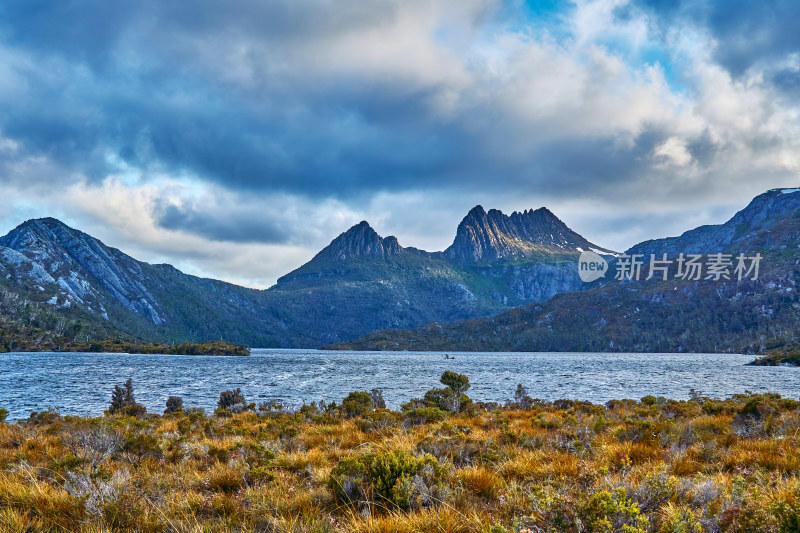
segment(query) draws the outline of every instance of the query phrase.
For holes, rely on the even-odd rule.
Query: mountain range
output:
[[[800,342],[798,333],[800,274],[800,189],[773,189],[761,195],[723,224],[702,226],[675,237],[645,241],[610,259],[609,271],[617,271],[623,258],[629,263],[635,255],[644,263],[639,278],[609,276],[589,285],[589,290],[557,295],[545,302],[525,305],[492,317],[446,323],[431,323],[413,330],[392,330],[373,332],[354,342],[339,344],[334,348],[384,350],[579,351],[682,352],[749,352]],[[704,275],[682,277],[678,260],[682,253],[685,260],[692,254],[700,255]],[[740,253],[745,259],[760,256],[758,274],[753,271],[741,280],[734,273]],[[731,262],[725,274],[716,279],[708,268],[716,255]],[[671,261],[666,272],[653,270],[651,280],[648,260],[650,256]],[[744,262],[749,269],[753,260]]]
[[[143,263],[54,218],[27,220],[0,239],[0,316],[7,328],[32,328],[45,345],[50,336],[70,336],[77,339],[116,337],[163,342],[224,340],[264,347],[314,347],[351,340],[372,331],[389,328],[413,328],[432,321],[449,321],[488,316],[525,303],[545,301],[557,294],[584,289],[575,262],[582,249],[612,252],[585,239],[544,208],[509,215],[475,206],[459,224],[453,244],[442,252],[428,252],[411,247],[403,248],[395,237],[380,237],[366,221],[357,224],[334,239],[309,262],[282,277],[268,290],[257,290],[185,274],[169,265]]]
[[[21,335],[34,340],[31,346],[46,349],[57,337],[83,340],[116,337],[139,341],[164,342],[224,340],[264,347],[323,347],[366,349],[581,351],[749,351],[796,340],[800,254],[800,189],[774,189],[762,194],[724,224],[699,227],[680,236],[641,242],[620,255],[577,234],[546,208],[506,214],[476,205],[459,224],[452,245],[438,253],[402,246],[394,236],[382,237],[365,221],[343,232],[307,263],[279,278],[273,288],[258,290],[185,274],[169,265],[144,263],[52,218],[28,220],[0,239],[0,349],[11,350]],[[665,279],[660,275],[648,280],[616,279],[610,275],[589,284],[580,281],[577,258],[590,251],[606,259],[610,272],[632,255],[676,258],[679,254],[743,254],[762,257],[757,280],[680,278],[676,261]],[[648,264],[642,265],[642,279],[648,276]]]

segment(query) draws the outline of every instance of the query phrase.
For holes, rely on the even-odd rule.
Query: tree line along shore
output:
[[[148,343],[116,339],[79,341],[75,340],[64,340],[60,342],[44,344],[33,342],[27,342],[18,339],[13,342],[4,344],[0,343],[0,352],[18,352],[41,351],[68,352],[99,353],[152,354],[175,355],[250,356],[250,347],[224,341],[194,342],[187,342],[175,344],[161,343]]]

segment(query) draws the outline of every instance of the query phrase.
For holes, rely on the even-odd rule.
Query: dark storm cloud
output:
[[[403,0],[369,1],[286,0],[241,2],[148,0],[120,4],[98,0],[51,2],[14,0],[0,4],[0,172],[0,180],[103,183],[110,176],[136,186],[166,176],[242,196],[294,195],[315,201],[334,198],[357,210],[379,193],[503,194],[613,198],[636,182],[654,183],[670,173],[712,170],[738,133],[724,124],[713,129],[685,94],[674,94],[640,64],[629,64],[603,48],[604,32],[623,39],[601,20],[584,35],[553,44],[524,34],[525,19],[515,19],[511,32],[487,26],[493,1],[459,0],[430,11],[438,2]],[[761,10],[738,1],[729,12],[722,4],[643,1],[636,6],[653,14],[654,28],[694,20],[719,39],[718,60],[735,73],[762,58],[777,58],[796,48],[796,35],[788,29],[796,10],[793,3],[768,1]],[[172,196],[156,203],[151,214],[160,227],[230,242],[298,243],[298,232],[273,216],[229,203],[218,210],[233,213],[228,219],[216,214],[214,202],[196,203]],[[795,71],[775,69],[771,81],[786,94],[796,93]],[[738,145],[757,152],[776,146],[770,134]],[[55,170],[44,175],[16,162],[46,160]],[[669,140],[685,159],[653,156]],[[632,21],[643,13],[636,7],[620,11],[617,16]],[[721,166],[698,179],[719,180],[727,168]],[[495,11],[513,19],[513,1]],[[472,6],[461,19],[438,21],[456,15],[466,5]],[[438,23],[418,29],[413,25],[431,19]],[[4,139],[19,147],[3,152]],[[739,46],[740,34],[755,47]],[[767,123],[770,117],[755,116],[753,123]]]
[[[38,2],[11,2],[3,8],[2,42],[10,49],[30,58],[13,66],[19,82],[13,95],[17,101],[0,112],[0,130],[7,137],[20,142],[29,156],[45,156],[98,180],[112,172],[118,160],[145,171],[184,172],[236,189],[292,192],[312,196],[346,196],[372,190],[398,190],[437,178],[443,185],[465,165],[479,140],[469,138],[455,124],[444,124],[430,117],[425,102],[430,96],[429,89],[398,89],[392,83],[352,77],[309,82],[304,77],[302,65],[281,65],[283,54],[291,62],[291,50],[309,38],[393,19],[396,3],[345,2],[335,6],[323,1],[302,7],[296,2],[242,2],[234,8],[219,3],[143,2],[118,7],[107,2],[75,1],[48,7]],[[240,46],[252,48],[252,64],[266,71],[254,73],[253,86],[215,79],[215,75],[226,70],[227,57],[209,58],[217,40],[222,49]],[[289,68],[284,80],[268,71]]]
[[[15,68],[20,80],[17,104],[0,111],[2,134],[22,143],[31,156],[44,155],[98,180],[113,172],[118,160],[140,170],[178,174],[184,172],[238,190],[298,193],[309,197],[340,197],[419,188],[473,186],[520,182],[525,188],[550,183],[562,170],[570,173],[560,181],[559,189],[582,188],[581,177],[601,172],[618,181],[630,176],[623,152],[606,149],[614,138],[565,138],[531,147],[525,158],[508,157],[502,150],[503,138],[518,139],[528,134],[523,129],[497,120],[497,110],[485,105],[468,110],[467,115],[444,119],[432,112],[430,103],[437,93],[437,84],[404,86],[393,78],[352,75],[308,79],[302,65],[284,65],[299,57],[296,49],[328,34],[392,22],[397,15],[396,2],[344,2],[334,8],[325,1],[302,7],[296,2],[242,2],[234,9],[219,3],[142,2],[115,9],[106,2],[77,1],[59,3],[53,10],[29,1],[5,5],[3,39],[9,48],[32,57]],[[253,50],[246,62],[253,70],[246,83],[219,79],[231,57],[212,57],[215,47],[223,51],[240,46]]]
[[[192,207],[185,207],[172,204],[165,204],[156,207],[155,212],[158,223],[165,229],[183,231],[204,237],[214,241],[249,243],[286,244],[290,239],[291,235],[290,228],[282,227],[281,223],[269,217],[265,217],[251,211],[243,212],[239,210],[222,210],[210,211],[206,209],[199,211]]]
[[[234,5],[213,0],[196,0],[190,4],[175,0],[142,0],[138,2],[118,3],[99,0],[74,0],[55,3],[47,0],[11,0],[0,7],[5,22],[6,41],[27,48],[66,55],[76,59],[84,59],[95,68],[116,67],[118,47],[123,42],[137,41],[146,35],[149,42],[137,42],[141,46],[156,49],[175,46],[180,39],[197,37],[222,38],[231,33],[256,38],[261,41],[303,40],[307,35],[341,30],[358,25],[373,24],[392,17],[398,3],[393,1],[368,3],[349,0],[334,4],[319,0],[312,0],[301,3],[288,0],[269,1],[255,0],[240,0]]]
[[[717,42],[714,53],[717,60],[735,76],[739,76],[757,62],[778,60],[800,51],[800,33],[797,29],[800,18],[800,3],[795,0],[713,0],[701,2],[689,0],[638,0],[634,3],[655,15],[656,27],[663,32],[670,28],[679,28],[683,25],[699,25],[708,30]]]

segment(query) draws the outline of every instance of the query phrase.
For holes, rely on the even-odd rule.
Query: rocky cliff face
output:
[[[402,255],[408,253],[400,246],[396,237],[392,236],[382,238],[366,221],[362,221],[337,237],[306,264],[278,279],[278,286],[282,286],[289,282],[301,280],[312,280],[323,278],[347,277],[357,272],[362,272],[364,266],[379,260],[381,266],[387,261],[398,261]],[[375,276],[376,272],[365,273],[367,277]],[[383,265],[388,269],[392,265]]]
[[[479,205],[472,209],[459,225],[455,239],[452,245],[443,252],[446,258],[460,262],[492,262],[525,258],[537,258],[545,261],[549,255],[556,257],[579,253],[581,249],[587,250],[594,249],[611,252],[593,244],[569,228],[549,210],[543,207],[538,209],[515,212],[508,216],[498,210],[492,209],[487,212]]]
[[[52,218],[28,220],[0,239],[0,246],[13,250],[25,258],[38,273],[37,277],[45,283],[55,283],[58,287],[62,304],[85,303],[89,305],[94,303],[101,313],[105,313],[101,288],[108,292],[122,306],[146,318],[156,324],[160,324],[164,321],[157,309],[158,303],[142,283],[143,273],[141,264],[118,250],[106,246],[101,242]]]
[[[585,288],[577,272],[577,257],[582,249],[606,251],[570,229],[547,208],[512,213],[509,217],[498,210],[487,211],[476,205],[460,223],[453,245],[443,252],[432,253],[410,248],[402,248],[394,237],[381,238],[366,222],[361,222],[338,237],[306,264],[278,280],[278,289],[302,285],[308,288],[323,282],[340,281],[362,282],[380,280],[400,286],[413,287],[423,277],[433,275],[442,278],[442,286],[450,286],[453,294],[461,293],[479,309],[486,298],[495,306],[510,306],[547,300],[555,295]]]

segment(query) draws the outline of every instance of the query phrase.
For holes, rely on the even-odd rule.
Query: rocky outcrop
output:
[[[331,258],[339,261],[343,261],[362,256],[366,257],[385,258],[400,254],[402,249],[396,237],[392,236],[381,238],[378,234],[365,220],[345,231],[318,254],[317,256]]]
[[[797,327],[800,313],[800,189],[775,189],[758,196],[724,224],[703,226],[677,237],[647,241],[631,248],[628,253],[666,253],[673,261],[679,253],[699,253],[758,254],[762,258],[758,277],[739,279],[735,276],[717,278],[683,279],[677,276],[666,279],[656,276],[649,280],[643,276],[638,281],[609,279],[537,304],[521,306],[493,317],[420,328],[409,331],[395,329],[372,333],[355,342],[337,345],[337,349],[448,350],[506,351],[673,352],[730,352],[737,353],[761,351],[770,346],[793,346],[797,344]],[[533,276],[522,267],[511,285],[526,291],[525,297],[534,298],[548,290],[547,284],[558,279],[558,273],[540,270],[555,268],[555,264],[542,264]],[[498,276],[503,271],[495,264],[482,268]]]
[[[515,212],[508,216],[498,210],[492,209],[487,212],[479,205],[471,210],[458,226],[456,237],[452,245],[444,251],[444,256],[451,260],[461,262],[491,262],[524,258],[536,258],[546,261],[548,256],[559,256],[578,253],[582,250],[595,249],[610,253],[610,251],[593,244],[572,230],[545,207],[534,210]]]
[[[362,221],[341,234],[307,263],[278,279],[278,286],[285,286],[288,282],[318,280],[322,278],[344,278],[357,271],[366,263],[378,261],[378,270],[385,267],[386,260],[397,260],[406,250],[400,246],[396,237],[392,236],[382,238],[366,221]],[[380,272],[371,271],[367,276],[380,276]]]

